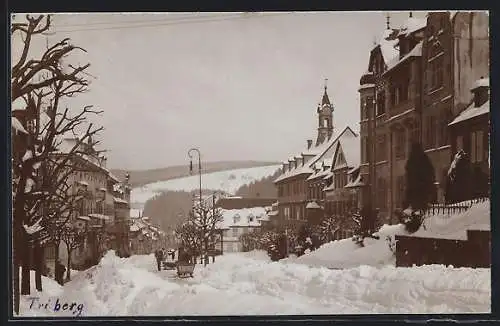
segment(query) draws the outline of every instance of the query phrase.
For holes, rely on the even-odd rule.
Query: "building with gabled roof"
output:
[[[321,102],[316,111],[318,119],[318,124],[316,142],[307,139],[305,148],[291,157],[288,161],[283,162],[282,172],[275,181],[278,191],[278,220],[282,223],[294,225],[306,222],[310,216],[317,216],[314,209],[324,207],[324,194],[322,189],[331,182],[332,175],[329,171],[332,164],[332,159],[339,138],[350,136],[357,137],[356,133],[349,127],[342,129],[335,129],[333,123],[333,107],[327,93],[327,87],[325,87]]]

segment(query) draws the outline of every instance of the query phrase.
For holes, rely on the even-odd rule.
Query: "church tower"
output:
[[[327,92],[327,87],[326,83],[327,79],[325,79],[324,93],[321,102],[318,106],[317,110],[318,118],[318,133],[316,142],[316,146],[323,143],[329,139],[330,139],[333,133],[333,106],[330,101]]]

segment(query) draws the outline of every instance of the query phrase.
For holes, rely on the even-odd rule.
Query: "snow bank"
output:
[[[359,247],[351,238],[335,241],[325,244],[318,249],[314,251],[297,258],[289,258],[281,261],[305,264],[310,266],[321,267],[321,266],[333,269],[339,269],[356,267],[362,265],[376,266],[395,265],[395,257],[390,249],[387,237],[394,239],[394,235],[409,235],[405,230],[402,224],[397,225],[384,225],[378,233],[380,239],[365,238],[364,243],[365,247]],[[429,217],[424,221],[424,226],[409,236],[467,240],[467,230],[490,230],[490,200],[484,202],[475,204],[469,209],[461,214],[451,215],[442,214]]]
[[[325,244],[316,250],[296,258],[289,258],[283,261],[305,264],[310,266],[331,268],[332,269],[339,269],[356,267],[362,265],[378,266],[391,265],[395,265],[395,257],[390,249],[387,237],[394,238],[394,235],[407,234],[402,224],[396,225],[386,225],[382,226],[378,233],[379,239],[364,238],[364,247],[360,247],[350,238],[330,242]]]
[[[265,166],[250,168],[235,169],[204,174],[202,174],[202,185],[203,189],[223,191],[227,193],[235,193],[241,186],[249,184],[254,181],[258,181],[275,173],[281,167],[278,165],[273,165],[269,166]],[[150,198],[164,191],[190,191],[199,189],[199,175],[195,175],[187,177],[152,183],[136,188],[132,189],[131,196],[131,202],[144,204]]]
[[[467,240],[467,230],[490,230],[490,202],[488,199],[487,201],[474,204],[466,211],[455,215],[441,214],[435,215],[428,218],[424,221],[425,228],[421,227],[418,231],[412,234],[412,236],[450,239]]]
[[[216,262],[205,267],[196,265],[194,278],[178,279],[173,271],[155,271],[156,266],[152,255],[133,256],[128,258],[118,258],[109,251],[98,265],[80,273],[62,287],[55,285],[53,290],[45,283],[51,281],[44,279],[44,301],[49,298],[63,302],[76,302],[83,305],[81,316],[116,316],[159,315],[163,316],[204,315],[270,315],[395,313],[445,313],[490,312],[490,269],[455,269],[438,266],[429,266],[414,268],[375,267],[365,266],[343,270],[332,270],[291,263],[271,262],[262,250],[246,253],[235,253],[217,257]],[[49,308],[30,309],[24,301],[21,311],[23,315],[54,316],[77,316],[68,312],[55,312]]]

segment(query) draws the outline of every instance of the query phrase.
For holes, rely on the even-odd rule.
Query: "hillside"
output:
[[[272,175],[281,167],[278,165],[270,165],[266,166],[254,167],[228,170],[202,174],[202,188],[206,190],[219,190],[229,194],[233,194],[244,185],[246,185]],[[138,208],[151,198],[165,191],[183,191],[190,192],[199,189],[199,178],[197,174],[193,176],[178,178],[150,183],[142,186],[133,188],[131,195],[131,203],[134,208]]]
[[[121,179],[123,178],[126,172],[130,172],[130,180],[132,187],[138,187],[158,181],[163,181],[189,176],[189,164],[184,165],[174,166],[159,169],[139,170],[132,170],[128,171],[123,169],[111,169],[112,173]],[[219,161],[215,162],[202,162],[203,173],[215,172],[227,170],[246,168],[265,166],[280,164],[275,162],[255,161]]]
[[[193,199],[193,194],[198,195],[199,180],[197,175],[187,177],[179,178],[147,184],[133,189],[131,196],[131,200],[133,208],[143,210],[143,216],[148,216],[155,223],[160,225],[163,230],[171,230],[185,218],[192,205]],[[232,194],[237,193],[241,193],[246,197],[254,197],[258,193],[261,198],[268,196],[274,197],[273,185],[272,180],[275,176],[279,166],[275,165],[223,171],[208,173],[202,175],[203,195],[208,195],[213,191],[217,190]]]
[[[254,181],[249,184],[246,184],[240,187],[235,193],[236,196],[251,198],[257,198],[255,197],[266,198],[277,198],[278,193],[274,181],[281,173],[279,169],[274,174],[266,177],[260,180]]]

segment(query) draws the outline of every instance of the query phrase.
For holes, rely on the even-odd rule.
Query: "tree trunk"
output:
[[[29,242],[28,235],[23,232],[23,240],[20,244],[21,249],[20,254],[21,263],[22,267],[21,290],[22,295],[30,295],[30,259],[30,254],[31,246]]]
[[[42,291],[42,277],[41,279],[42,273],[44,259],[43,256],[43,249],[40,244],[38,240],[35,242],[34,253],[35,275],[36,290],[38,291]]]
[[[19,249],[19,228],[15,226],[19,224],[14,221],[13,226],[13,250],[12,255],[13,263],[13,292],[14,314],[19,315],[20,290],[19,286],[20,280],[19,274],[20,272],[20,267],[18,251]]]
[[[55,240],[54,243],[54,251],[55,255],[54,268],[54,279],[57,283],[59,281],[57,275],[57,273],[55,273],[55,266],[57,265],[57,261],[59,258],[59,254],[60,240]]]
[[[72,251],[68,249],[67,266],[67,279],[68,281],[71,280],[71,272],[70,274],[71,268],[70,268],[71,266],[71,253]],[[68,247],[69,249],[69,246]]]

